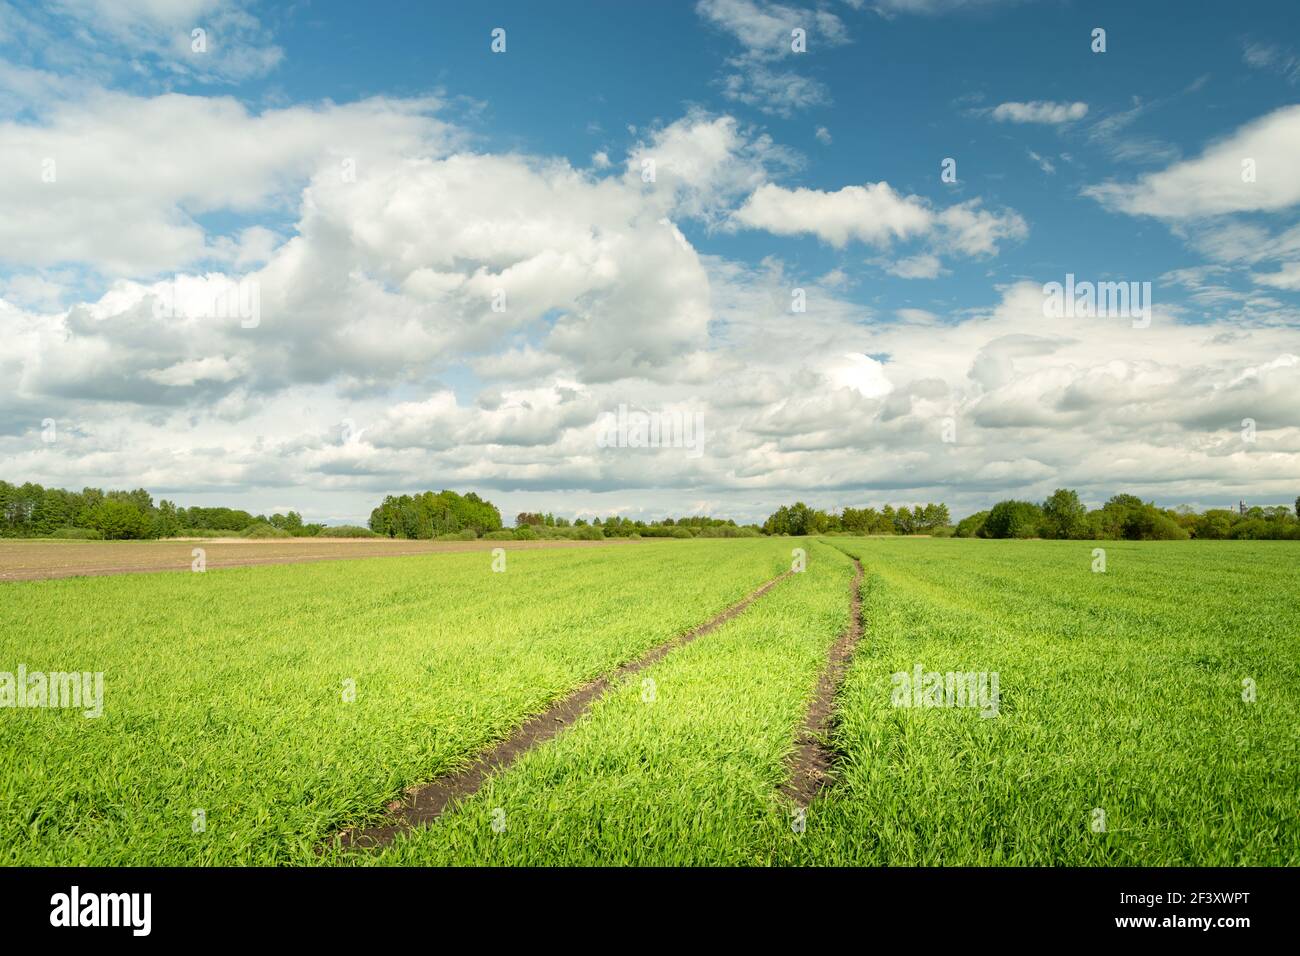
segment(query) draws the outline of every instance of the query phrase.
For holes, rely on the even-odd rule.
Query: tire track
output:
[[[322,850],[334,845],[344,849],[369,849],[389,845],[399,833],[428,825],[436,820],[453,803],[472,796],[491,775],[507,768],[527,752],[559,735],[619,682],[659,661],[671,651],[717,629],[736,616],[792,573],[788,571],[768,581],[743,599],[700,626],[653,648],[634,661],[622,665],[609,674],[585,685],[553,704],[544,712],[528,720],[508,737],[483,752],[466,768],[409,789],[401,799],[389,804],[387,817],[379,823],[366,827],[344,829],[331,838]]]
[[[795,750],[786,763],[790,773],[780,792],[800,807],[806,807],[829,782],[829,776],[836,759],[829,738],[837,694],[843,681],[846,670],[864,630],[862,615],[861,584],[864,574],[860,561],[850,555],[856,570],[851,585],[851,615],[849,625],[830,650],[827,663],[820,676],[815,695],[796,740]]]

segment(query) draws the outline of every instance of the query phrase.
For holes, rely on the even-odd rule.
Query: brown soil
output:
[[[0,540],[0,581],[12,581],[170,571],[191,572],[193,548],[204,548],[207,570],[233,567],[484,550],[502,546],[510,550],[559,547],[588,547],[631,543],[624,539],[604,541],[543,540],[527,541],[499,541],[485,540],[454,542],[376,538],[347,539],[311,538],[270,539],[196,538],[140,541]]]
[[[427,825],[435,821],[449,805],[473,795],[492,773],[506,769],[525,753],[557,736],[582,715],[615,684],[660,660],[672,650],[711,632],[733,618],[791,573],[787,572],[769,581],[737,603],[699,627],[655,647],[636,660],[621,666],[610,674],[585,685],[526,722],[511,735],[481,754],[465,769],[410,789],[403,797],[388,806],[388,814],[382,822],[369,827],[343,830],[331,842],[345,849],[356,848],[370,849],[390,844],[398,833]]]
[[[790,774],[781,792],[800,806],[805,808],[828,783],[835,759],[829,740],[836,697],[849,662],[863,633],[861,598],[860,588],[863,575],[862,565],[855,558],[854,563],[856,569],[851,586],[851,618],[848,627],[832,647],[817,686],[816,693],[796,742],[796,748],[788,762]]]

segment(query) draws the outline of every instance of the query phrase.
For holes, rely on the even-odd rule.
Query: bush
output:
[[[47,536],[53,538],[83,540],[102,540],[103,536],[100,532],[94,529],[71,527],[58,528]]]
[[[504,529],[487,532],[481,537],[485,540],[515,540],[515,535],[513,531]]]
[[[761,533],[756,528],[748,527],[740,527],[732,525],[719,525],[715,526],[709,526],[699,529],[695,537],[704,538],[737,538],[760,537]]]
[[[339,525],[341,526],[325,527],[320,529],[313,537],[345,538],[374,538],[383,537],[367,528],[353,525]]]
[[[669,537],[680,539],[692,539],[694,536],[689,529],[682,527],[676,527],[670,532]]]
[[[981,511],[964,518],[958,523],[955,529],[955,536],[963,538],[980,537],[985,522],[989,514],[989,511]]]
[[[1232,528],[1230,536],[1235,539],[1258,540],[1271,537],[1269,523],[1260,519],[1249,519],[1238,523]]]
[[[467,528],[457,532],[440,534],[436,536],[436,540],[445,541],[470,541],[479,539],[477,533],[471,528]]]
[[[288,538],[292,537],[290,532],[277,528],[266,522],[256,522],[240,532],[240,537],[255,539]]]
[[[1143,536],[1143,540],[1186,540],[1190,538],[1189,532],[1180,525],[1177,521],[1165,514],[1157,513],[1153,517]]]
[[[535,540],[539,537],[536,531],[530,525],[522,525],[514,529],[513,536],[515,540]]]
[[[600,527],[587,525],[575,529],[575,533],[571,536],[577,540],[604,540],[605,536]]]

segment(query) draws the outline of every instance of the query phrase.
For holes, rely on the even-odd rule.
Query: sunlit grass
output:
[[[652,543],[610,549],[507,551],[507,572],[493,573],[489,552],[223,570],[199,574],[157,574],[0,584],[0,670],[103,671],[105,713],[95,720],[67,710],[0,710],[0,861],[30,864],[161,864],[314,862],[313,847],[340,825],[374,818],[403,787],[447,771],[574,688],[707,619],[789,566],[789,546],[772,540]],[[204,832],[193,833],[195,809],[206,814]],[[355,702],[343,701],[347,680],[355,682]]]
[[[852,563],[832,548],[801,542],[810,552],[807,572],[793,575],[737,618],[637,675],[594,707],[591,713],[559,738],[529,754],[433,826],[408,834],[383,853],[347,857],[350,862],[391,864],[588,865],[741,865],[770,863],[778,844],[768,837],[773,828],[793,825],[792,810],[775,796],[786,775],[785,762],[831,645],[848,623]]]

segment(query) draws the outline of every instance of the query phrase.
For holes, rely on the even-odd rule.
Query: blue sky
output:
[[[569,3],[255,5],[225,0],[143,4],[73,1],[0,7],[0,160],[10,167],[0,259],[0,320],[17,344],[4,365],[18,384],[0,409],[6,478],[69,485],[142,485],[183,501],[297,509],[322,520],[360,519],[383,492],[470,486],[513,510],[653,514],[711,510],[756,519],[793,495],[829,507],[944,498],[960,513],[1008,495],[1035,497],[1066,483],[1096,502],[1120,490],[1207,507],[1245,496],[1290,501],[1299,463],[1300,233],[1296,226],[1300,33],[1292,4],[1119,3],[892,0],[811,4],[724,0],[653,5]],[[1153,331],[1098,319],[1065,327],[1043,323],[1041,287],[1070,273],[1083,280],[1152,283]],[[697,415],[715,436],[701,457],[593,449],[590,433],[626,402],[656,414]],[[208,297],[221,282],[257,285],[266,321],[242,331],[184,317],[150,332],[142,315],[165,288]],[[502,319],[480,308],[487,291],[510,286],[512,306]],[[770,308],[798,288],[809,297],[806,314]],[[54,446],[39,439],[46,417],[66,424]],[[657,183],[637,182],[644,157],[665,171]],[[348,157],[359,160],[357,182],[335,182]],[[47,158],[61,171],[52,183],[33,178]],[[807,30],[807,52],[789,50],[792,28]],[[492,29],[506,30],[506,52],[490,51]],[[943,159],[956,160],[956,183],[940,181]],[[193,28],[206,29],[209,49],[192,51]],[[1246,158],[1257,166],[1249,184],[1236,174]],[[950,417],[960,438],[934,440]],[[1105,53],[1091,50],[1096,27],[1105,29]]]

